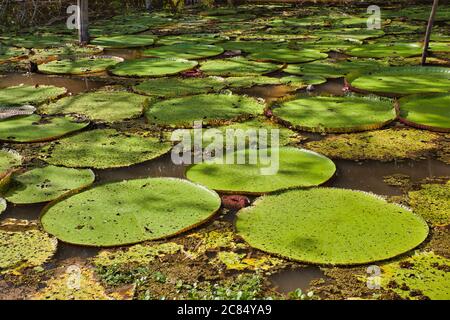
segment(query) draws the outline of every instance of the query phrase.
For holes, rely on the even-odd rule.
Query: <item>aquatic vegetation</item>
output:
[[[133,77],[160,77],[175,74],[192,69],[199,64],[195,61],[191,61],[183,59],[178,59],[168,58],[164,59],[158,58],[147,58],[143,59],[129,60],[116,65],[111,71],[111,73],[118,76]]]
[[[388,68],[383,68],[365,73],[356,73],[349,75],[347,80],[353,88],[379,93],[386,93],[403,95],[408,94],[435,92],[440,92],[444,93],[449,91],[450,85],[450,69],[441,67],[392,67]]]
[[[79,267],[79,271],[75,272],[67,272],[63,273],[58,276],[47,281],[45,288],[36,293],[32,298],[34,300],[114,300],[111,296],[107,295],[106,290],[101,284],[96,281],[93,271],[85,267]]]
[[[332,265],[346,265],[363,264],[391,258],[413,249],[425,240],[428,234],[428,227],[423,219],[404,208],[367,193],[343,189],[325,188],[317,188],[306,190],[294,190],[275,195],[271,195],[260,198],[251,206],[238,212],[237,231],[252,247],[296,261]]]
[[[382,37],[386,33],[382,30],[363,28],[336,28],[336,29],[317,31],[313,35],[318,36],[325,38],[336,38],[344,40],[355,41],[355,42],[360,41]]]
[[[429,153],[435,152],[438,147],[438,141],[441,137],[434,133],[425,131],[410,129],[388,129],[361,133],[349,134],[345,134],[329,136],[320,141],[315,141],[307,143],[305,147],[312,150],[333,158],[356,160],[373,160],[390,161],[398,159],[419,159]],[[403,149],[398,146],[408,146]]]
[[[71,96],[63,98],[53,103],[44,105],[39,108],[39,112],[45,114],[73,114],[86,116],[91,120],[111,123],[123,120],[137,118],[141,116],[149,103],[148,98],[133,93],[114,91],[98,91]]]
[[[80,130],[89,125],[89,122],[85,122],[77,121],[71,117],[51,118],[42,118],[40,115],[34,115],[15,117],[0,121],[0,140],[3,141],[26,143],[48,141],[54,140],[66,135]]]
[[[67,89],[58,87],[42,85],[37,86],[21,85],[0,89],[0,106],[21,106],[27,104],[31,104],[35,105],[40,104],[54,100],[67,93]]]
[[[241,270],[263,271],[267,271],[279,267],[285,263],[282,260],[274,257],[267,256],[263,256],[259,258],[247,258],[245,253],[241,254],[233,252],[222,251],[218,253],[217,258],[219,262],[225,265],[228,270],[236,270],[243,271]]]
[[[0,63],[1,63],[10,59],[12,59],[25,56],[29,53],[27,49],[22,48],[10,47],[0,46]]]
[[[249,88],[254,86],[271,85],[278,85],[283,83],[280,79],[271,77],[263,76],[241,76],[239,77],[230,77],[224,78],[224,80],[226,87],[231,89],[236,88],[236,89],[243,88]]]
[[[118,57],[106,56],[91,56],[91,57],[72,59],[57,60],[42,64],[38,66],[39,71],[43,73],[52,74],[72,74],[76,75],[81,74],[86,74],[97,73],[105,71],[110,68],[120,63],[123,59]]]
[[[145,56],[163,58],[171,58],[186,59],[188,60],[204,58],[220,55],[224,50],[220,47],[216,45],[203,44],[195,43],[176,43],[178,44],[169,45],[158,47],[148,49],[143,51],[143,55]]]
[[[47,202],[55,199],[72,190],[78,190],[87,187],[93,183],[95,179],[95,174],[90,170],[81,170],[50,166],[42,168],[37,168],[18,175],[13,175],[11,183],[4,197],[10,202],[16,204],[26,204]]]
[[[409,125],[420,128],[436,131],[450,132],[450,93],[438,94],[414,95],[407,96],[399,100],[400,118],[401,121]]]
[[[137,243],[149,240],[155,240],[176,235],[191,229],[203,223],[212,217],[220,207],[220,197],[215,193],[203,187],[184,180],[169,178],[149,178],[101,185],[51,204],[42,213],[41,222],[45,230],[65,242],[82,245],[106,247]]]
[[[450,181],[445,184],[423,184],[420,189],[416,191],[411,191],[408,193],[409,203],[415,212],[434,225],[441,226],[450,224]]]
[[[57,47],[61,45],[61,43],[70,42],[74,42],[75,38],[65,35],[66,36],[61,35],[46,33],[41,34],[37,34],[21,35],[15,35],[7,40],[4,41],[6,44],[21,48],[25,48],[29,49],[34,48],[41,49],[46,48]]]
[[[247,245],[242,243],[238,243],[235,238],[235,233],[227,229],[221,230],[204,231],[196,233],[191,234],[186,237],[189,239],[195,239],[195,250],[186,251],[186,253],[191,259],[195,259],[204,254],[208,252],[214,251],[218,251],[220,249],[228,249],[232,250],[237,249],[243,249],[247,248]]]
[[[359,57],[374,58],[395,57],[402,57],[421,56],[423,49],[421,43],[400,43],[382,43],[366,44],[346,50],[345,53],[350,54],[348,55]]]
[[[228,39],[218,34],[204,34],[195,34],[173,35],[166,36],[158,38],[157,45],[171,45],[179,43],[195,43],[208,44],[212,44]]]
[[[42,49],[33,49],[33,55],[29,58],[33,60],[37,60],[40,58],[47,58],[51,56],[64,57],[71,57],[85,55],[95,55],[103,53],[103,47],[90,45],[82,46],[77,45],[73,44],[61,44],[57,47],[48,48]]]
[[[57,248],[57,240],[45,233],[35,228],[29,229],[18,226],[16,231],[11,231],[0,228],[0,272],[14,269],[16,270],[41,266],[49,260],[54,254]]]
[[[300,89],[306,87],[310,85],[319,85],[327,82],[327,79],[321,76],[311,75],[307,75],[299,76],[293,75],[291,76],[287,76],[283,77],[280,79],[281,83]]]
[[[127,35],[109,36],[99,37],[94,39],[91,43],[94,45],[100,46],[106,48],[129,48],[144,47],[153,45],[156,39],[156,37],[152,35],[143,35],[136,34],[132,35]]]
[[[420,300],[424,299],[441,300],[448,300],[450,297],[450,260],[444,258],[437,255],[432,252],[419,252],[414,255],[405,259],[382,266],[382,284],[383,288],[393,291],[405,299]]]
[[[58,165],[75,168],[91,168],[102,169],[124,167],[156,158],[168,152],[171,148],[171,144],[162,142],[155,138],[145,138],[129,134],[124,134],[113,129],[98,129],[81,133],[61,140],[57,143],[43,148],[40,157],[49,164]]]
[[[134,92],[141,94],[158,97],[169,98],[215,92],[219,91],[225,87],[225,79],[210,77],[204,78],[162,78],[147,80],[133,87]]]
[[[235,58],[212,60],[207,61],[201,64],[200,70],[209,75],[222,76],[255,76],[265,74],[279,70],[282,66],[273,63],[252,61],[242,57],[235,57]]]
[[[336,132],[340,133],[378,129],[391,122],[396,118],[396,112],[393,103],[390,99],[384,99],[376,97],[363,97],[357,96],[335,97],[315,97],[301,96],[291,100],[287,101],[275,106],[272,110],[275,118],[287,123],[296,129],[315,132]]]
[[[263,51],[260,51],[253,53],[246,57],[251,60],[264,61],[271,61],[287,63],[302,63],[322,59],[328,58],[328,55],[319,51],[312,49],[300,49],[278,48],[273,49],[267,49]]]
[[[259,115],[263,114],[264,105],[253,98],[239,95],[217,94],[204,94],[166,100],[154,103],[146,112],[145,114],[149,122],[160,125],[178,127],[193,127],[195,121],[202,121],[206,124],[218,124],[242,119],[242,120]]]
[[[20,166],[22,163],[22,158],[19,154],[14,151],[10,150],[2,149],[0,151],[0,180],[4,178],[4,176],[14,168]]]
[[[232,158],[234,164],[218,163],[214,163],[215,160],[191,166],[186,172],[186,176],[189,180],[200,183],[212,189],[228,193],[253,194],[263,194],[289,188],[300,187],[307,187],[316,186],[326,182],[334,175],[336,168],[333,162],[329,159],[319,154],[306,150],[289,147],[282,147],[278,149],[254,150],[249,149],[236,151],[225,156],[223,161],[229,161],[228,156]],[[251,154],[255,155],[254,164],[250,161]],[[246,163],[238,164],[241,157]],[[262,152],[267,155],[267,159],[261,156]],[[275,158],[270,157],[276,157],[277,163],[275,163]]]

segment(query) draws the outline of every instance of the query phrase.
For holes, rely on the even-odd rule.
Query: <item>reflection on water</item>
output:
[[[325,278],[324,274],[319,267],[313,266],[303,267],[305,268],[294,269],[290,269],[284,270],[278,273],[271,276],[270,280],[275,287],[278,292],[286,294],[300,288],[303,292],[307,292],[310,286],[310,282],[316,279]]]

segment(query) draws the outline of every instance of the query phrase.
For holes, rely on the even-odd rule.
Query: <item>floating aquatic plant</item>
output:
[[[252,76],[266,74],[280,69],[282,65],[279,65],[267,62],[262,62],[252,61],[242,57],[237,57],[235,58],[212,60],[207,61],[201,64],[200,70],[204,72],[209,75],[222,76]]]
[[[203,44],[193,43],[176,43],[178,44],[169,45],[158,47],[148,49],[143,51],[143,55],[145,56],[163,58],[174,58],[185,59],[189,60],[196,59],[211,57],[219,55],[223,53],[224,49],[216,45]]]
[[[198,62],[181,59],[176,59],[168,58],[164,59],[158,58],[147,58],[143,59],[129,60],[119,64],[112,69],[111,73],[118,76],[135,77],[159,77],[177,74],[178,73],[189,70],[197,66]]]
[[[39,71],[44,73],[51,74],[86,74],[97,73],[102,72],[120,63],[123,59],[118,57],[106,56],[91,56],[93,57],[79,58],[73,59],[57,60],[42,64],[38,66]]]
[[[132,35],[127,35],[109,36],[99,37],[94,39],[91,43],[94,45],[100,46],[106,48],[129,48],[144,47],[153,45],[155,41],[156,37],[152,35],[145,35],[136,34]]]
[[[43,85],[39,86],[19,85],[0,89],[0,106],[20,106],[28,104],[31,104],[35,105],[40,104],[54,100],[67,93],[67,89],[53,86],[47,86]]]
[[[324,188],[303,190],[294,190],[275,195],[266,196],[256,201],[253,206],[243,209],[238,213],[237,228],[238,232],[252,247],[296,261],[330,265],[348,265],[363,264],[392,258],[413,249],[425,240],[428,234],[428,227],[423,219],[402,207],[389,203],[373,195],[362,192],[343,189]]]

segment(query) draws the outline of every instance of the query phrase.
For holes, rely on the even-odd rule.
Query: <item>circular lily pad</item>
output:
[[[17,176],[13,176],[10,186],[5,195],[6,200],[15,204],[29,204],[46,202],[54,200],[66,193],[73,190],[78,190],[87,187],[93,183],[95,179],[94,173],[88,169],[79,170],[53,166],[47,166],[43,168],[37,168],[24,173]]]
[[[123,61],[123,59],[118,57],[104,56],[92,56],[92,57],[72,59],[60,60],[52,61],[38,66],[39,71],[43,73],[52,74],[87,74],[103,72],[109,68],[114,66]]]
[[[224,78],[225,83],[227,88],[249,88],[255,86],[274,85],[278,85],[283,83],[277,78],[265,76],[243,76],[241,77],[230,77]]]
[[[8,47],[7,47],[0,45],[0,63],[13,58],[16,58],[28,55],[28,50],[22,48]]]
[[[55,48],[37,49],[33,49],[34,55],[30,57],[34,60],[38,57],[44,58],[49,56],[68,57],[73,57],[83,55],[94,55],[99,54],[103,52],[103,47],[88,45],[86,46],[82,46],[70,44],[65,44],[64,46],[54,47]]]
[[[112,129],[99,129],[81,133],[61,140],[56,144],[42,150],[43,154],[42,158],[48,163],[54,165],[58,165],[75,168],[91,168],[102,169],[124,167],[154,159],[168,152],[171,148],[170,143],[161,143],[158,139],[152,138],[145,138],[137,136],[124,134]]]
[[[194,59],[210,57],[219,55],[225,51],[221,47],[214,45],[191,43],[177,43],[179,44],[169,45],[148,49],[143,51],[143,55],[146,56],[164,58],[174,58],[185,59],[189,60]]]
[[[39,112],[46,114],[74,114],[83,115],[92,120],[104,121],[109,123],[140,117],[148,105],[148,98],[135,94],[126,92],[102,91],[96,92],[86,93],[63,98],[53,103],[41,106]]]
[[[78,122],[69,117],[53,118],[42,118],[38,115],[32,114],[34,115],[16,117],[0,121],[0,140],[4,141],[24,143],[39,142],[54,140],[68,134],[82,129],[88,126],[90,122]]]
[[[57,248],[57,241],[56,239],[41,231],[37,230],[29,230],[14,232],[0,230],[0,270],[29,267],[35,267],[40,266],[48,261],[54,254]]]
[[[126,61],[119,64],[113,69],[111,70],[112,74],[119,76],[134,77],[158,77],[176,74],[194,68],[199,64],[195,61],[191,61],[183,59],[173,59],[147,58],[145,59],[139,59]]]
[[[324,77],[316,75],[309,75],[299,76],[293,75],[291,76],[286,76],[281,78],[280,81],[283,84],[291,86],[297,88],[303,88],[308,86],[309,85],[319,85],[327,82],[327,79]]]
[[[186,176],[189,180],[200,183],[212,189],[222,192],[250,194],[263,194],[285,189],[300,187],[307,187],[316,186],[326,182],[334,175],[336,168],[333,162],[324,156],[311,151],[288,147],[282,147],[259,151],[268,154],[267,160],[260,153],[256,154],[258,159],[256,164],[250,163],[249,159],[254,151],[251,149],[236,151],[224,157],[222,162],[232,160],[236,164],[232,164],[205,162],[200,164],[194,165],[187,170]],[[238,164],[238,161],[241,157],[247,159],[244,164]]]
[[[336,38],[344,40],[357,41],[361,41],[374,38],[378,38],[386,34],[383,30],[378,30],[376,29],[372,30],[365,28],[345,28],[343,29],[336,29],[328,30],[324,29],[323,31],[316,31],[313,35],[318,36],[325,38],[332,38],[330,39]]]
[[[34,104],[32,105],[40,104],[54,100],[63,95],[68,91],[64,88],[52,86],[36,86],[20,85],[18,86],[9,87],[0,89],[0,106],[20,106],[28,104]]]
[[[409,125],[416,127],[435,131],[450,132],[450,93],[441,94],[416,95],[412,95],[404,97],[399,100],[400,116],[401,121]]]
[[[331,132],[340,133],[379,129],[396,118],[396,113],[393,103],[390,99],[386,99],[374,97],[360,97],[356,96],[338,97],[310,97],[306,96],[282,103],[278,108],[273,109],[274,116],[299,130],[318,132]]]
[[[402,207],[387,202],[373,195],[358,191],[328,188],[318,188],[306,190],[293,190],[277,195],[266,196],[256,201],[253,206],[242,210],[238,213],[237,228],[238,232],[252,247],[300,262],[334,265],[347,265],[364,264],[392,258],[413,249],[425,240],[428,234],[428,227],[423,219]]]
[[[10,45],[17,47],[21,47],[29,49],[35,48],[40,49],[46,48],[57,47],[61,45],[61,43],[75,41],[75,39],[69,36],[65,36],[53,34],[36,34],[32,35],[15,35],[6,42]]]
[[[22,157],[17,153],[13,151],[7,150],[0,150],[0,180],[13,168],[21,165],[22,163]]]
[[[176,97],[221,91],[225,86],[225,80],[212,77],[208,77],[206,78],[161,78],[148,80],[133,87],[133,90],[138,93],[146,95],[167,98]]]
[[[379,93],[400,94],[398,95],[419,93],[438,92],[450,92],[450,69],[439,67],[391,67],[374,70],[370,72],[357,74],[357,73],[349,75],[347,80],[353,88]]]
[[[151,35],[142,35],[136,34],[138,35],[124,35],[105,37],[99,37],[90,42],[94,45],[101,46],[105,48],[127,48],[144,47],[153,45],[155,41],[155,36]]]
[[[247,58],[251,60],[270,61],[282,62],[287,63],[303,63],[326,58],[329,56],[325,53],[322,53],[319,51],[311,49],[299,49],[279,48],[274,49],[269,49],[250,54]]]
[[[176,98],[155,103],[146,111],[146,116],[149,122],[165,126],[186,127],[192,127],[195,121],[203,121],[203,123],[213,124],[217,123],[249,118],[263,113],[264,105],[252,98],[238,95],[216,94],[204,94],[187,97]]]
[[[423,49],[421,44],[417,43],[377,43],[373,44],[366,44],[350,49],[345,52],[349,55],[359,57],[375,58],[396,57],[407,57],[418,56],[422,54]]]
[[[221,205],[220,197],[215,193],[203,187],[184,180],[169,178],[152,178],[127,181],[102,185],[72,196],[60,202],[55,203],[44,209],[41,219],[42,224],[45,230],[62,241],[74,244],[92,246],[117,246],[170,237],[191,229],[203,223],[212,217]]]
[[[249,76],[265,74],[279,70],[282,66],[267,62],[261,62],[253,61],[246,59],[242,57],[237,57],[235,58],[212,60],[207,61],[201,64],[200,70],[204,72],[209,75],[224,76]]]
[[[171,45],[179,43],[193,43],[212,44],[228,39],[217,34],[186,34],[184,35],[174,35],[162,37],[158,39],[157,44],[160,45]]]

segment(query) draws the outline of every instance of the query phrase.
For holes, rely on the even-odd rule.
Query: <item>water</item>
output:
[[[270,279],[271,283],[275,286],[276,290],[281,293],[287,294],[297,289],[301,289],[303,293],[307,293],[310,286],[310,281],[317,279],[326,278],[323,272],[320,268],[313,266],[303,267],[305,268],[291,269],[287,269],[280,272],[271,276]]]

